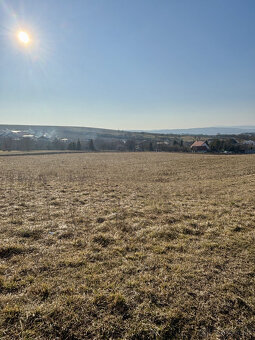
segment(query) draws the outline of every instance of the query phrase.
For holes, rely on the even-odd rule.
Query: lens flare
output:
[[[29,33],[23,32],[25,31],[20,31],[18,34],[18,38],[21,43],[26,45],[30,43],[30,38],[28,34]]]

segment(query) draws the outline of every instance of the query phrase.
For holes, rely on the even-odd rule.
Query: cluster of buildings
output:
[[[216,136],[206,140],[197,140],[191,144],[189,138],[182,139],[179,135],[163,135],[143,136],[129,135],[125,138],[109,134],[99,135],[94,138],[85,133],[80,141],[76,132],[63,129],[60,131],[49,128],[36,128],[25,127],[23,130],[18,126],[13,129],[4,126],[0,131],[0,149],[3,150],[63,150],[67,149],[72,150],[92,150],[96,149],[99,151],[109,150],[124,151],[150,151],[183,152],[190,152],[205,153],[209,152],[216,153],[255,153],[255,134],[226,136]],[[79,148],[73,146],[79,143]]]
[[[18,130],[2,129],[4,130],[0,130],[0,137],[3,138],[10,138],[14,140],[19,140],[23,138],[38,139],[38,138],[51,139],[51,136],[46,133],[39,133],[41,134],[36,133],[32,130],[31,129],[27,130]]]
[[[193,143],[190,147],[193,153],[194,152],[205,153],[207,152],[220,151],[224,153],[232,153],[231,148],[227,147],[226,146],[226,141],[224,144],[224,140],[214,139],[213,139],[209,141],[207,140],[198,140]],[[251,154],[255,153],[255,141],[253,140],[249,140],[239,141],[233,138],[229,140],[228,141],[228,147],[232,142],[233,147],[241,153],[250,154]],[[217,151],[217,142],[218,141],[219,148]],[[224,150],[224,146],[225,144],[225,148]]]

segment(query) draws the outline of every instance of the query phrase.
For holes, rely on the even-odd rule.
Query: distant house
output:
[[[34,137],[34,135],[32,134],[25,134],[21,137],[26,138],[28,138],[33,139]]]
[[[191,150],[194,152],[208,152],[210,149],[208,145],[207,141],[195,141],[191,146]]]
[[[36,139],[39,141],[44,142],[48,142],[49,140],[50,139],[44,136],[41,136]]]
[[[241,151],[244,153],[250,154],[251,153],[255,153],[255,142],[252,140],[248,140],[241,143]]]
[[[251,147],[255,147],[255,141],[251,140],[247,140],[242,143],[245,145],[247,145]]]

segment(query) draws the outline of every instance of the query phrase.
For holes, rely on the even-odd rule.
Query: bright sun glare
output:
[[[26,45],[29,44],[30,40],[30,38],[28,34],[29,33],[23,32],[25,31],[20,31],[18,34],[18,38],[21,43]]]

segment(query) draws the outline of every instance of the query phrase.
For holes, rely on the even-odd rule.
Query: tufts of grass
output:
[[[23,220],[18,218],[13,218],[11,221],[11,222],[13,225],[17,225],[21,226],[23,224]]]
[[[30,228],[22,228],[17,231],[17,236],[24,238],[31,238],[36,240],[37,239],[41,238],[42,234],[43,234],[43,230],[42,229]]]
[[[11,244],[13,245],[0,246],[0,258],[5,259],[7,259],[13,256],[22,254],[26,252],[28,250],[23,246],[17,245],[15,244]]]
[[[21,313],[21,309],[20,306],[16,305],[6,305],[2,310],[3,315],[4,323],[11,324],[15,323],[18,320]]]
[[[112,294],[110,297],[110,304],[111,308],[113,311],[121,314],[127,316],[129,308],[126,298],[123,295],[119,294]]]
[[[37,298],[41,299],[43,301],[49,298],[50,294],[51,294],[52,288],[49,284],[43,282],[41,283],[37,283],[37,284],[32,286],[29,292]]]
[[[100,217],[97,218],[97,223],[99,223],[99,224],[104,222],[106,220],[104,218]]]
[[[0,293],[5,293],[3,294],[10,293],[17,291],[19,287],[19,283],[17,281],[13,280],[5,280],[4,277],[0,277]]]
[[[92,153],[83,155],[72,154],[5,158],[0,163],[0,220],[0,338],[5,340],[22,339],[71,339],[75,340],[88,339],[147,339],[228,340],[232,339],[253,340],[255,332],[255,265],[254,230],[255,178],[254,155],[233,156],[156,153]]]
[[[113,243],[114,243],[114,238],[111,237],[103,234],[97,234],[97,235],[93,237],[93,243],[94,241],[97,245],[98,244],[103,247],[106,247]]]

